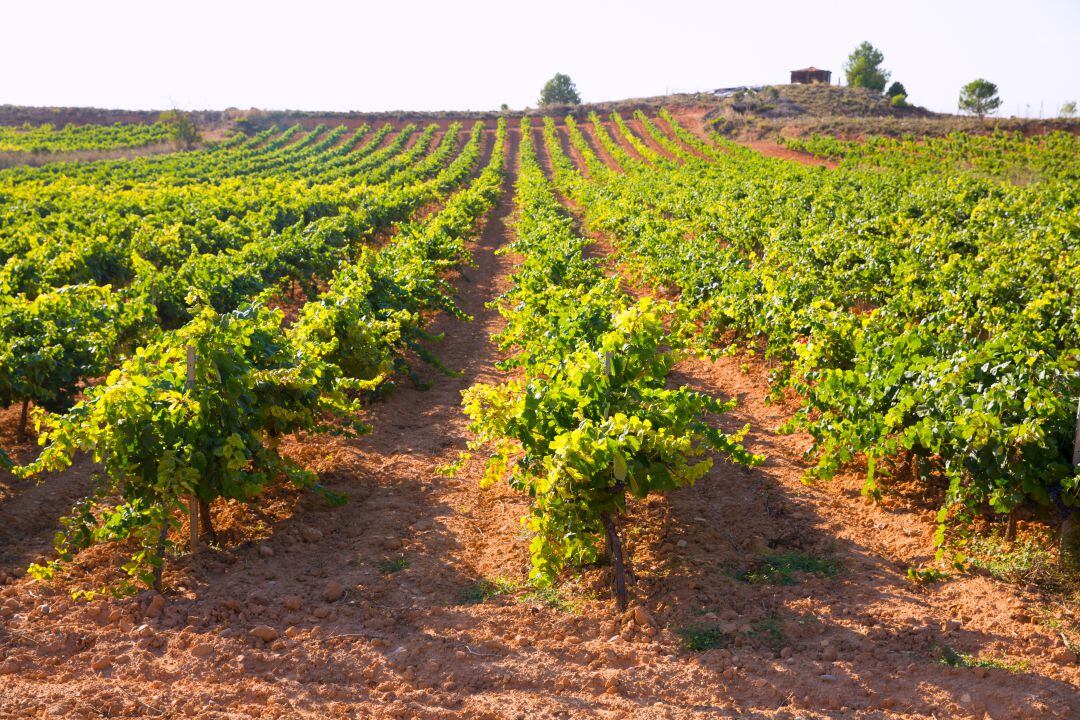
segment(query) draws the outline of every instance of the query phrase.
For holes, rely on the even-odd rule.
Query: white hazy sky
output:
[[[908,88],[911,101],[939,111],[955,111],[958,87],[979,75],[999,84],[1003,115],[1054,115],[1062,102],[1080,99],[1080,0],[894,0],[890,2],[742,0],[738,2],[541,0],[530,2],[380,0],[376,2],[192,0],[0,1],[4,40],[0,45],[0,104],[97,106],[132,109],[258,107],[270,109],[383,110],[493,109],[505,102],[515,109],[534,104],[542,83],[556,71],[569,73],[588,102],[739,85],[787,82],[789,70],[811,65],[833,70],[835,82],[848,53],[860,41],[869,40],[885,53],[885,67]]]

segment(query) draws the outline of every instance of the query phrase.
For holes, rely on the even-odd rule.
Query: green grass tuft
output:
[[[726,647],[732,639],[717,626],[697,624],[682,627],[677,632],[683,648],[692,652],[702,652],[713,649]]]
[[[501,595],[512,595],[519,589],[519,585],[510,580],[503,578],[498,578],[494,580],[482,579],[470,586],[460,595],[460,604],[481,604],[493,597]]]
[[[941,650],[940,663],[954,667],[967,668],[979,668],[998,669],[1013,672],[1025,672],[1030,668],[1027,660],[1019,660],[1015,661],[1004,658],[980,657],[959,652],[945,645]]]
[[[408,567],[408,560],[403,556],[402,556],[385,561],[379,564],[379,570],[385,574],[392,574],[403,570]]]
[[[838,559],[831,557],[823,557],[797,552],[778,554],[761,557],[751,568],[738,573],[737,578],[750,584],[785,585],[795,584],[797,580],[794,573],[807,573],[822,577],[833,577],[839,574],[842,568]]]

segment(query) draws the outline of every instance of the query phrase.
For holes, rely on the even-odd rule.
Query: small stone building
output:
[[[791,84],[809,84],[818,83],[831,84],[831,71],[818,69],[812,66],[804,69],[796,70],[791,70]]]

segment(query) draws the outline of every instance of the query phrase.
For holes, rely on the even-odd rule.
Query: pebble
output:
[[[688,544],[686,540],[682,539],[681,539],[676,543],[676,547],[681,548],[686,548]]]
[[[302,600],[300,597],[293,595],[284,597],[282,604],[286,609],[295,611],[300,609],[302,605]]]
[[[273,548],[268,545],[260,545],[258,551],[259,555],[264,558],[269,558],[274,556],[274,552]]]
[[[308,542],[313,543],[320,541],[323,537],[323,533],[315,527],[305,527],[301,532],[303,539]]]
[[[141,638],[145,638],[150,637],[154,634],[154,630],[150,625],[146,624],[142,624],[135,629],[135,633],[137,637]]]
[[[645,627],[652,627],[657,624],[655,619],[649,611],[645,607],[638,605],[633,610],[634,621],[639,625]]]
[[[266,642],[271,642],[277,638],[278,634],[274,628],[266,625],[261,625],[253,628],[249,631],[250,635]]]
[[[108,669],[112,664],[112,658],[102,655],[103,656],[98,656],[92,659],[91,664],[91,670],[99,672]]]
[[[343,597],[345,591],[343,585],[336,581],[332,580],[327,585],[323,593],[323,597],[329,602],[335,602]]]
[[[159,594],[155,594],[151,599],[149,604],[145,612],[146,615],[150,617],[154,617],[160,614],[165,605],[165,600],[163,596]]]
[[[1065,665],[1075,664],[1078,660],[1077,653],[1073,652],[1067,648],[1063,648],[1052,655],[1052,660],[1058,664]]]
[[[832,662],[837,659],[838,655],[837,651],[835,647],[830,645],[824,648],[821,655],[821,659],[826,662]]]
[[[214,654],[214,646],[209,643],[200,643],[191,648],[190,654],[198,658],[207,658]]]
[[[323,606],[321,606],[314,609],[313,613],[314,617],[321,619],[325,619],[329,616],[331,612],[330,608]]]

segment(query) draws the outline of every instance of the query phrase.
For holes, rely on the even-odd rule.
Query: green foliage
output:
[[[354,419],[358,408],[344,396],[333,368],[293,349],[281,327],[281,314],[255,305],[225,316],[206,310],[183,330],[142,347],[64,416],[35,414],[40,443],[47,445],[36,461],[17,471],[24,476],[69,466],[78,451],[89,450],[103,469],[94,497],[77,505],[56,542],[61,560],[97,541],[133,540],[137,548],[125,568],[136,579],[150,581],[148,565],[159,565],[160,531],[176,522],[174,514],[192,494],[208,502],[220,497],[248,501],[277,476],[285,476],[300,486],[311,486],[315,478],[276,452],[280,437],[300,429],[327,429],[358,434],[366,429]],[[193,391],[186,389],[186,347],[196,347],[196,379]]]
[[[1076,101],[1069,101],[1062,104],[1059,111],[1060,118],[1072,118],[1077,116],[1077,105]]]
[[[49,577],[78,550],[100,542],[125,541],[134,549],[124,568],[136,582],[151,582],[170,548],[168,530],[177,527],[186,498],[252,500],[269,484],[282,479],[321,492],[334,504],[342,498],[317,486],[315,476],[278,453],[280,438],[299,430],[357,435],[368,429],[358,420],[361,401],[387,377],[407,351],[432,336],[423,329],[432,310],[457,312],[441,274],[467,257],[464,243],[495,200],[501,181],[505,124],[500,122],[491,161],[468,188],[449,197],[442,211],[421,222],[401,228],[397,236],[377,251],[361,251],[347,263],[349,242],[391,220],[467,180],[479,156],[483,126],[479,122],[458,157],[443,168],[456,141],[456,128],[428,159],[409,151],[415,161],[406,188],[367,188],[363,210],[331,218],[314,218],[300,231],[284,233],[277,243],[246,244],[242,253],[201,256],[211,263],[207,272],[156,273],[153,264],[139,258],[133,299],[114,297],[109,288],[77,287],[43,295],[34,301],[16,300],[0,327],[20,350],[35,342],[49,351],[49,371],[60,374],[49,391],[59,393],[105,360],[96,353],[129,333],[142,332],[144,344],[62,416],[34,412],[44,450],[36,461],[15,471],[23,477],[67,467],[78,452],[89,451],[103,469],[93,495],[77,504],[56,539],[59,561],[31,568],[36,577]],[[286,328],[281,311],[267,309],[264,300],[275,295],[277,279],[291,276],[311,282],[318,276],[330,277],[327,291],[303,307],[296,322]],[[194,311],[174,330],[161,330],[146,322],[148,298],[158,302],[177,276],[190,299],[238,309],[207,307]],[[42,372],[10,358],[8,376],[37,378]],[[187,388],[187,348],[195,349],[195,381]],[[138,277],[155,278],[161,285],[140,282]],[[12,381],[13,392],[29,392]]]
[[[965,542],[964,549],[971,566],[982,569],[993,577],[1012,583],[1039,589],[1044,592],[1063,595],[1074,600],[1080,599],[1080,578],[1075,567],[1070,567],[1068,562],[1059,562],[1058,553],[1053,547],[1051,538],[1036,535],[1023,537],[1011,542],[1005,539],[1001,533],[992,533],[971,537]]]
[[[577,236],[537,162],[524,119],[517,190],[518,238],[510,248],[526,258],[513,277],[513,286],[498,303],[508,327],[497,337],[503,347],[516,351],[507,366],[521,366],[521,377],[496,384],[479,383],[465,391],[463,403],[475,437],[470,449],[489,451],[485,484],[507,476],[511,486],[532,498],[527,524],[531,532],[532,578],[541,585],[551,582],[564,566],[593,562],[599,555],[604,517],[624,510],[627,493],[638,498],[693,483],[712,466],[706,450],[721,450],[736,462],[760,462],[738,444],[745,430],[733,435],[723,434],[706,422],[707,416],[728,411],[732,405],[686,389],[667,389],[665,381],[679,354],[667,345],[671,338],[667,324],[682,322],[668,305],[647,298],[634,302],[619,289],[617,281],[603,276],[602,266],[581,253],[589,241]],[[556,176],[573,183],[565,157],[560,157]],[[550,147],[555,127],[549,120],[544,130]]]
[[[580,95],[574,83],[569,76],[561,73],[557,73],[543,86],[538,102],[541,106],[550,105],[575,105],[581,103]]]
[[[885,56],[880,51],[868,42],[864,41],[850,54],[844,68],[847,85],[851,87],[860,87],[884,92],[890,73],[880,68]]]
[[[777,396],[786,386],[796,389],[804,407],[788,428],[806,430],[815,440],[807,456],[816,463],[808,478],[828,477],[858,459],[866,461],[865,494],[877,498],[891,475],[916,469],[916,480],[945,484],[937,542],[944,546],[948,532],[989,511],[1003,514],[1025,501],[1060,509],[1080,505],[1080,482],[1070,461],[1080,377],[1080,321],[1072,297],[1080,282],[1073,186],[1080,175],[1080,141],[1065,132],[1032,139],[1006,134],[846,143],[827,137],[789,145],[843,159],[841,169],[828,171],[765,158],[733,143],[708,144],[665,115],[676,139],[708,160],[683,155],[681,164],[636,160],[597,126],[594,135],[623,171],[611,172],[569,123],[571,141],[589,168],[589,179],[568,190],[593,230],[611,236],[621,259],[647,282],[673,289],[689,314],[700,322],[697,341],[708,348],[719,338],[765,354]]]
[[[160,113],[160,122],[167,128],[169,135],[179,147],[188,149],[194,146],[201,139],[198,130],[191,115],[175,109]]]
[[[958,104],[960,111],[976,115],[981,118],[996,111],[1001,106],[1002,101],[998,95],[998,89],[996,84],[980,78],[965,85],[961,88]]]
[[[909,581],[919,585],[926,585],[940,582],[948,577],[948,573],[934,567],[917,567],[913,566],[908,568],[906,574]]]
[[[0,152],[53,153],[83,151],[99,151],[136,148],[166,141],[170,136],[168,128],[160,122],[152,124],[75,125],[71,124],[59,129],[47,124],[36,126],[0,126]]]
[[[898,96],[902,96],[907,97],[908,93],[904,85],[898,81],[893,81],[889,86],[885,93],[887,97],[894,100]]]
[[[0,404],[6,407],[13,402],[26,400],[50,410],[63,410],[71,404],[78,390],[77,384],[82,378],[100,375],[119,347],[150,320],[149,306],[140,299],[114,292],[111,288],[85,284],[68,286],[44,293],[31,300],[21,297],[0,299],[0,336],[5,340],[0,349]]]
[[[894,107],[899,108],[908,107],[907,96],[902,93],[891,96],[890,104]]]

